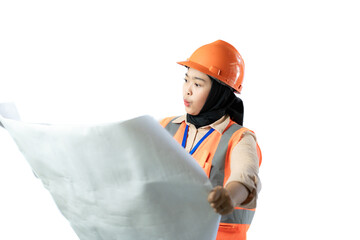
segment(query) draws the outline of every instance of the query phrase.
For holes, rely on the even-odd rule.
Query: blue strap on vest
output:
[[[195,147],[189,152],[192,156],[193,154],[198,148],[201,144],[214,130],[212,127],[198,142],[195,146]],[[183,137],[182,143],[182,147],[185,148],[186,146],[187,137],[188,133],[189,126],[187,124],[186,126]]]

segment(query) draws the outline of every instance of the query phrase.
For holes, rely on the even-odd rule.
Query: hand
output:
[[[229,191],[221,186],[217,186],[209,193],[208,197],[208,201],[210,204],[214,209],[214,211],[222,215],[225,215],[230,213],[233,211],[236,204],[235,203],[231,197]]]

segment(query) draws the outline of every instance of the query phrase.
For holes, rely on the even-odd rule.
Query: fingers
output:
[[[232,200],[228,191],[224,188],[220,186],[216,186],[209,194],[208,197],[208,201],[210,204],[214,209],[214,211],[222,215],[228,214],[228,213],[232,212],[234,208],[234,204]]]
[[[216,202],[221,196],[221,191],[222,187],[220,186],[216,186],[218,187],[213,188],[211,192],[209,193],[208,198],[208,202],[211,203]]]
[[[224,206],[224,208],[220,208],[214,211],[220,214],[221,215],[225,215],[230,213],[235,209],[230,205],[226,205],[228,206]]]

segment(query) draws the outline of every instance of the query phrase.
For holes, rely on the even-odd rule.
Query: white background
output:
[[[196,48],[219,39],[227,41],[236,47],[242,55],[246,64],[242,98],[245,105],[245,126],[256,131],[263,154],[263,164],[260,170],[263,188],[259,197],[257,212],[248,234],[248,239],[360,239],[358,227],[360,210],[359,177],[359,103],[360,9],[355,1],[124,1],[0,1],[0,102],[15,101],[23,121],[58,123],[84,123],[116,121],[146,114],[159,118],[184,114],[181,91],[185,69],[175,62],[188,58]],[[6,131],[0,128],[0,239],[78,239],[57,209],[50,196],[36,178]]]

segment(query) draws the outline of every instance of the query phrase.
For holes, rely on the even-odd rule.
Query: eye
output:
[[[201,85],[197,83],[195,83],[196,88],[197,87],[201,87]]]
[[[184,81],[187,82],[187,79],[185,77]]]

